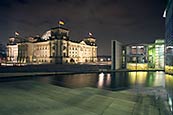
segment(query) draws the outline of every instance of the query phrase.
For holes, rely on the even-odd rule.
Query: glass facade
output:
[[[127,63],[126,64],[126,68],[132,70],[142,70],[155,69],[164,70],[164,60],[165,56],[164,53],[165,41],[160,39],[158,40],[156,40],[155,43],[151,44],[146,44],[134,45],[130,45],[126,46],[126,59]]]
[[[165,71],[168,73],[172,73],[173,75],[173,0],[169,0],[166,8],[166,20],[165,25],[166,29],[165,34],[166,44],[165,53],[166,57],[165,58]]]
[[[148,68],[148,64],[147,66],[148,60],[148,52],[147,54],[148,49],[147,45],[129,45],[131,46],[127,46],[126,49],[126,59],[127,63],[126,65],[127,69],[134,70],[147,70]]]
[[[164,57],[165,59],[164,52],[164,46],[165,48],[164,44],[165,44],[164,40],[156,40],[155,43],[148,46],[148,66],[149,68],[158,69],[164,69]]]
[[[166,10],[166,20],[165,24],[166,28],[165,36],[166,40],[166,45],[168,46],[172,46],[173,44],[173,0],[169,0]]]
[[[127,62],[130,63],[146,63],[147,61],[147,57],[146,59],[147,54],[146,50],[147,52],[147,46],[143,45],[133,45],[131,46],[127,46],[126,51],[127,49]]]

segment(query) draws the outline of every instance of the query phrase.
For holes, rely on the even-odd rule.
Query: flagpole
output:
[[[60,29],[60,22],[58,22],[58,26]]]
[[[15,37],[16,39],[19,35],[19,32],[15,31],[14,35],[15,33]]]

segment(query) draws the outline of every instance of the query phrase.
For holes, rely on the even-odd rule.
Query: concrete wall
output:
[[[116,40],[112,40],[111,43],[111,48],[112,54],[111,52],[112,64],[111,69],[114,70],[123,68],[122,67],[122,44]]]

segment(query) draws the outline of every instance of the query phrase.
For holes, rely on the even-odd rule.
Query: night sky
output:
[[[50,28],[58,26],[58,21],[62,19],[65,23],[65,27],[70,28],[70,39],[75,40],[82,40],[86,35],[87,37],[88,32],[92,32],[94,36],[97,40],[98,50],[98,55],[110,55],[111,49],[110,45],[112,40],[117,40],[125,44],[134,43],[147,43],[154,42],[154,40],[160,38],[164,38],[164,22],[165,20],[162,16],[164,11],[165,5],[165,0],[0,0],[0,40],[3,44],[7,43],[9,37],[14,36],[14,32],[17,31],[21,34],[19,35],[25,37],[30,36],[41,35]]]

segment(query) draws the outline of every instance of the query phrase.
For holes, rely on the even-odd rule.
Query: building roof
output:
[[[66,28],[59,26],[61,27],[57,26],[59,27],[54,27],[50,29],[63,29],[68,31],[70,30]]]
[[[16,39],[21,41],[15,43],[33,42],[31,43],[44,42],[53,40],[58,39],[69,41],[75,43],[81,43],[81,41],[84,41],[86,45],[95,46],[96,46],[96,42],[95,44],[96,39],[91,35],[88,35],[90,36],[84,38],[84,39],[80,41],[72,40],[69,39],[69,35],[68,32],[69,34],[69,29],[66,28],[61,26],[57,26],[59,27],[55,27],[51,28],[44,32],[42,36],[41,37],[39,36],[33,37],[32,36],[33,40],[25,40],[24,38],[20,38]],[[59,35],[59,31],[61,31],[61,28],[63,32],[60,32],[61,34]],[[16,38],[15,36],[14,38]]]

